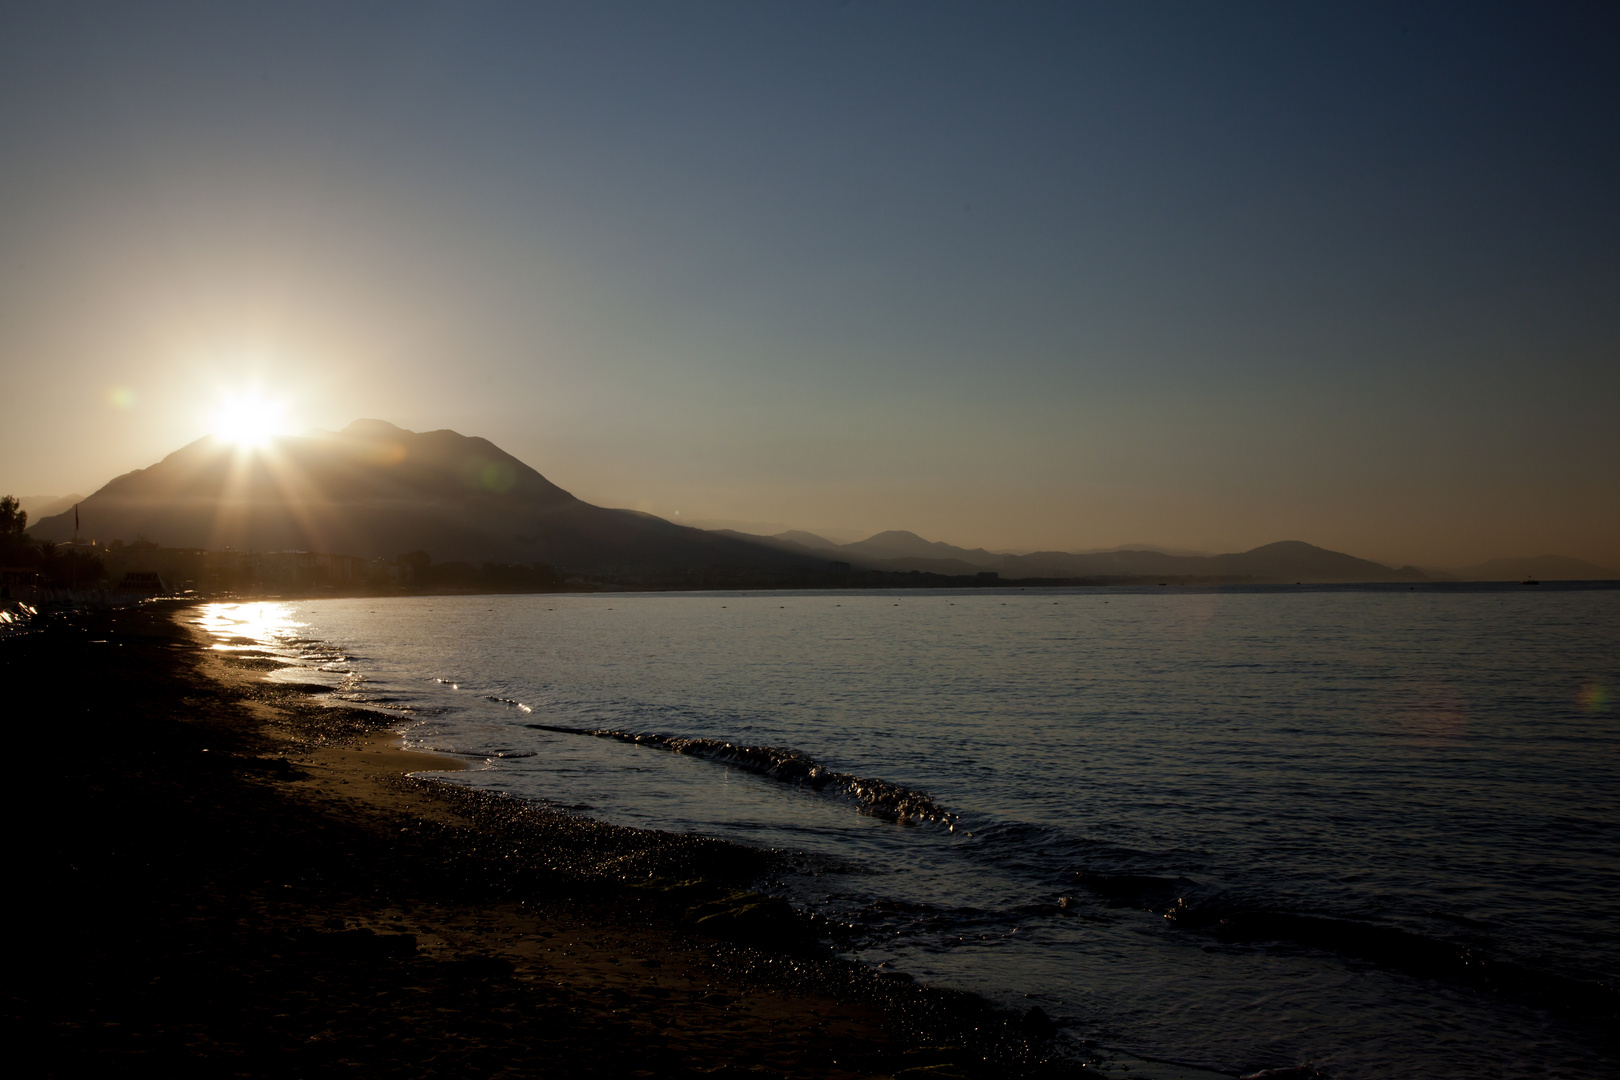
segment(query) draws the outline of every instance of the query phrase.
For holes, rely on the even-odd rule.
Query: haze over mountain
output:
[[[19,508],[28,514],[30,520],[37,521],[71,510],[72,506],[85,497],[77,492],[62,496],[27,495],[18,497]]]

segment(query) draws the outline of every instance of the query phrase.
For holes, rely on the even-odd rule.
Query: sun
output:
[[[224,396],[213,416],[211,426],[214,435],[243,449],[263,448],[276,436],[285,432],[283,423],[285,406],[281,403],[251,391]]]

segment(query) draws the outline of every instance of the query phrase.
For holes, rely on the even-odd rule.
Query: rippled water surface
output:
[[[805,854],[779,888],[847,928],[839,942],[850,955],[1053,1014],[1073,1039],[1232,1072],[1310,1062],[1335,1077],[1612,1076],[1620,943],[1620,591],[1403,590],[1104,590],[390,598],[211,608],[215,631],[245,639],[267,636],[346,697],[397,710],[410,740],[484,765],[455,779],[635,826],[699,832]]]

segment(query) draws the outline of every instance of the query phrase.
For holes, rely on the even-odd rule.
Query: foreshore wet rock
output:
[[[696,930],[717,937],[748,944],[783,947],[801,947],[810,940],[809,932],[800,916],[783,900],[749,891],[737,891],[691,907],[686,911],[686,918]]]
[[[349,930],[331,931],[305,930],[295,935],[295,940],[308,947],[331,955],[362,959],[389,959],[415,956],[418,950],[418,940],[415,935],[404,933],[380,933],[364,927]]]
[[[1044,1010],[1038,1006],[1033,1006],[1025,1014],[1020,1022],[1020,1028],[1027,1034],[1037,1039],[1048,1040],[1056,1036],[1058,1030],[1056,1025]]]

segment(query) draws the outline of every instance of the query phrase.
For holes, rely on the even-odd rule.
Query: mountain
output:
[[[810,533],[791,532],[761,539],[785,550],[848,562],[857,569],[959,575],[993,571],[1005,579],[1050,578],[1104,580],[1160,578],[1184,581],[1355,583],[1427,580],[1427,575],[1412,567],[1396,568],[1297,541],[1276,542],[1246,552],[1220,555],[1175,554],[1145,547],[1081,553],[1047,552],[1012,555],[931,542],[907,531],[888,531],[855,543],[838,545]]]
[[[1478,581],[1516,581],[1529,579],[1548,580],[1612,580],[1619,576],[1616,572],[1579,559],[1555,555],[1498,559],[1452,572],[1463,580]]]
[[[796,544],[807,550],[814,551],[834,550],[839,549],[839,545],[818,535],[801,530],[791,530],[763,539],[780,543]]]
[[[865,540],[842,546],[844,550],[861,558],[887,559],[910,558],[955,560],[974,565],[988,565],[1001,557],[982,549],[964,549],[941,542],[930,542],[909,531],[894,530],[877,534]]]
[[[883,532],[863,540],[847,544],[838,544],[804,530],[795,530],[764,537],[749,538],[788,551],[846,562],[861,569],[901,572],[917,571],[950,575],[968,575],[1003,565],[1007,557],[981,549],[963,549],[941,542],[926,541],[915,533],[898,530]]]
[[[597,507],[579,500],[491,442],[446,430],[416,433],[379,420],[359,420],[340,431],[279,438],[263,451],[245,452],[212,436],[200,439],[149,467],[119,477],[80,502],[81,536],[102,541],[147,539],[164,547],[254,550],[306,550],[373,558],[423,550],[436,561],[542,562],[563,570],[634,578],[651,574],[687,574],[712,570],[786,572],[826,569],[827,559],[677,525],[648,514]],[[38,539],[63,541],[73,535],[72,510],[37,522],[29,532]]]
[[[737,586],[810,583],[836,562],[860,570],[957,576],[993,572],[1003,579],[1170,580],[1216,582],[1365,582],[1426,580],[1413,567],[1396,568],[1291,540],[1223,555],[1178,554],[1143,547],[1084,553],[1039,552],[1017,555],[961,548],[896,529],[843,545],[808,532],[790,531],[769,537],[680,526],[652,515],[586,504],[487,440],[445,430],[416,433],[379,420],[358,420],[343,430],[277,439],[264,451],[246,452],[213,437],[198,440],[149,467],[119,477],[78,503],[83,537],[107,542],[146,539],[164,547],[269,551],[304,550],[376,559],[424,550],[437,562],[545,563],[557,569],[632,582]],[[1613,573],[1580,561],[1546,556],[1531,560],[1500,560],[1465,572],[1474,579],[1601,578]],[[29,532],[38,539],[64,541],[75,533],[71,501],[53,516],[41,515]]]

